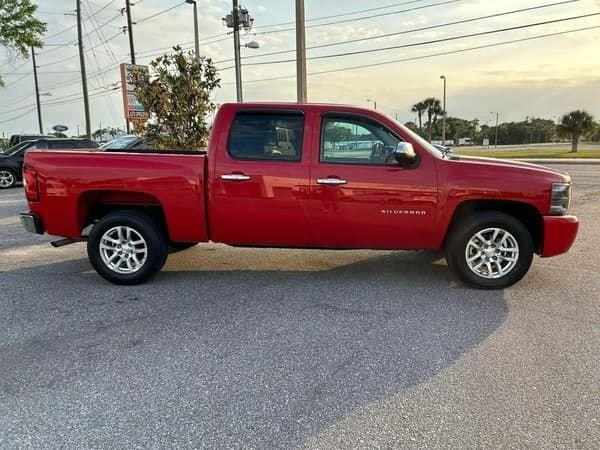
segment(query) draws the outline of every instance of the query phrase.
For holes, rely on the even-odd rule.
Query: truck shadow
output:
[[[248,261],[236,261],[220,270],[208,270],[204,263],[161,273],[154,282],[136,287],[117,287],[103,281],[81,260],[12,272],[36,272],[47,290],[60,289],[61,294],[50,299],[35,293],[35,287],[21,286],[12,325],[40,323],[35,334],[0,350],[0,367],[10,367],[10,372],[0,369],[1,390],[18,397],[26,386],[40,389],[40,400],[58,409],[67,404],[79,385],[77,395],[95,395],[96,402],[75,436],[67,425],[70,422],[53,416],[51,409],[35,418],[22,418],[50,424],[58,436],[68,436],[72,442],[95,435],[103,429],[127,439],[127,430],[117,424],[128,423],[152,443],[161,428],[177,429],[173,423],[192,424],[184,430],[186,442],[213,442],[219,447],[236,447],[242,441],[246,447],[296,446],[349,413],[424,382],[453,364],[488,338],[506,320],[507,306],[502,291],[477,291],[454,285],[445,265],[432,264],[437,255],[398,252],[369,256],[348,264],[329,266],[329,258],[307,255],[289,263],[289,270],[241,269]],[[265,250],[264,260],[256,260],[254,266],[268,266],[279,258],[279,252]]]

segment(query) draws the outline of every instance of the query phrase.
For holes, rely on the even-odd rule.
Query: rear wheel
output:
[[[527,272],[531,266],[533,255],[533,242],[530,234],[526,227],[517,219],[507,214],[493,211],[486,211],[477,213],[455,225],[449,238],[446,250],[448,264],[463,281],[472,286],[487,289],[501,289],[512,285],[519,281]]]
[[[4,168],[0,168],[0,189],[4,189],[14,187],[17,181],[17,177],[16,174],[13,170]]]
[[[94,226],[89,236],[87,248],[90,262],[94,268],[102,277],[115,284],[130,285],[143,283],[161,269],[166,260],[168,251],[167,243],[164,235],[150,217],[138,211],[118,211],[107,215]]]

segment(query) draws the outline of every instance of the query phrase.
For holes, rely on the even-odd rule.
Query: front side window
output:
[[[327,117],[323,119],[320,158],[320,162],[335,163],[377,165],[385,164],[401,140],[382,125],[370,120],[361,118]]]
[[[304,116],[298,113],[291,113],[287,112],[277,113],[240,112],[236,117],[232,125],[228,143],[228,152],[232,158],[242,160],[268,160],[297,162],[301,160],[302,152],[302,142],[304,126]]]

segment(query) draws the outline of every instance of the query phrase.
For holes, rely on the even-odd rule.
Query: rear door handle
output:
[[[347,183],[347,180],[336,178],[321,178],[317,179],[317,184],[324,185],[331,185],[336,186],[343,185]]]
[[[243,181],[250,180],[251,177],[243,174],[225,174],[220,176],[222,180],[233,181]]]

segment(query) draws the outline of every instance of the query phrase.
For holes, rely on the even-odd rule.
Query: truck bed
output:
[[[43,229],[51,235],[77,238],[82,236],[82,230],[107,208],[121,205],[128,207],[132,206],[151,210],[153,214],[160,214],[166,226],[171,241],[188,242],[208,241],[206,221],[204,183],[206,160],[205,154],[111,153],[92,151],[31,151],[26,154],[25,165],[34,166],[38,176],[40,201],[30,203],[30,210],[44,218]],[[52,210],[52,214],[45,213]]]

